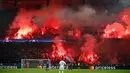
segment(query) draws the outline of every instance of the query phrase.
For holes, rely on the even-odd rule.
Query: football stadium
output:
[[[0,73],[130,73],[130,28],[130,0],[0,0],[0,34]]]

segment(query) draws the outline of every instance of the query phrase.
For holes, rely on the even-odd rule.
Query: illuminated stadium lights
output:
[[[32,39],[34,40],[0,40],[0,42],[12,42],[16,43],[14,42],[18,43],[31,42],[42,42],[40,43],[47,42],[53,42],[53,40],[36,40]],[[64,42],[66,41],[64,40],[58,40]]]

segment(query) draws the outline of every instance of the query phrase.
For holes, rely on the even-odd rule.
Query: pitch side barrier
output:
[[[109,70],[122,69],[129,69],[130,71],[130,64],[124,64],[126,65],[122,64],[115,65],[109,64],[105,65],[107,64],[93,65],[84,64],[83,66],[83,64],[81,65],[73,64],[72,69],[90,69],[94,70],[92,69],[99,70]],[[15,66],[13,65],[8,64],[6,65],[0,65],[0,69],[12,69],[21,68],[21,64],[19,63],[18,62]],[[54,69],[58,69],[59,68],[58,64],[57,66],[51,65],[51,67],[49,68]],[[66,69],[68,69],[68,66],[66,66]]]
[[[0,66],[0,69],[17,69],[19,67],[15,66]]]
[[[107,64],[108,65],[104,64],[100,65],[102,64],[98,65],[86,65],[78,66],[78,68],[83,69],[90,69],[101,70],[99,69],[104,70],[109,70],[122,69],[130,69],[130,65],[129,64],[123,65],[125,64],[119,64],[117,65]]]
[[[0,69],[14,69],[21,68],[20,65],[20,63],[0,63]]]

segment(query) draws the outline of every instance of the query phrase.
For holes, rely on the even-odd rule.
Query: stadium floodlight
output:
[[[49,61],[49,68],[51,68],[51,63],[50,59],[21,59],[21,68],[46,68],[46,62]]]

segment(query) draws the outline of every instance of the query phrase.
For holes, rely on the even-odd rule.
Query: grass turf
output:
[[[58,70],[52,70],[46,71],[43,69],[0,69],[0,73],[59,73]],[[65,70],[64,73],[130,73],[130,70],[95,70],[81,69],[75,69],[71,71],[67,70]]]

